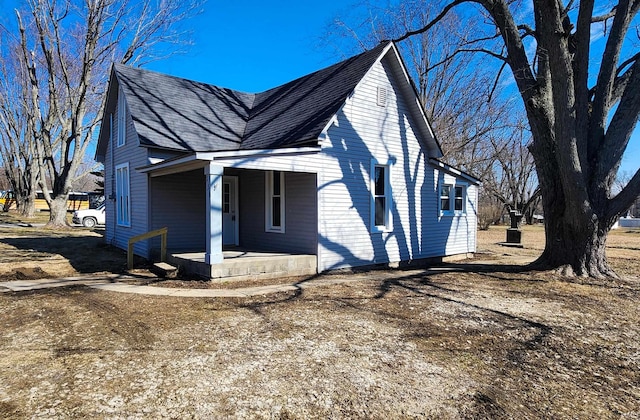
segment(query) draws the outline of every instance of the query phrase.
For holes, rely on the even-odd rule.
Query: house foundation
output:
[[[218,264],[208,264],[205,260],[205,252],[181,253],[169,253],[168,258],[169,263],[180,268],[184,272],[215,281],[238,281],[268,279],[286,277],[313,275],[317,274],[317,257],[314,255],[248,251],[244,250],[223,251],[224,259]]]

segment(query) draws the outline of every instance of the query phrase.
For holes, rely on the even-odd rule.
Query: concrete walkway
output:
[[[232,289],[202,289],[180,288],[169,288],[125,283],[118,280],[136,279],[134,277],[115,275],[86,276],[51,279],[19,280],[0,282],[0,293],[28,291],[61,287],[82,285],[101,290],[116,292],[160,296],[193,297],[247,297],[267,294],[305,289],[318,286],[338,284],[354,281],[358,278],[318,278],[300,282]]]
[[[182,288],[168,288],[164,287],[132,284],[131,280],[141,280],[140,276],[111,274],[97,274],[54,279],[47,279],[0,281],[0,293],[17,292],[61,287],[82,285],[96,289],[115,292],[159,296],[192,297],[246,297],[264,295],[275,293],[302,290],[314,287],[348,283],[366,280],[378,280],[422,274],[422,275],[449,272],[472,271],[479,266],[500,266],[495,261],[475,261],[471,264],[453,264],[420,269],[385,273],[384,271],[364,273],[350,273],[343,276],[320,276],[306,280],[302,280],[295,282],[240,288],[214,289]],[[516,264],[525,264],[532,261],[533,257],[523,257],[517,260]],[[154,280],[155,276],[147,279]]]

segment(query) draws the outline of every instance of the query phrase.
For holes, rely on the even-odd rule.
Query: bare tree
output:
[[[492,192],[485,188],[484,185],[479,189],[478,200],[478,212],[477,210],[478,226],[478,230],[488,230],[490,226],[500,222],[504,213],[505,206]]]
[[[497,198],[503,205],[506,210],[515,210],[523,214],[528,224],[532,223],[534,211],[541,198],[536,175],[533,157],[526,147],[529,143],[528,130],[524,125],[518,124],[507,130],[503,130],[500,136],[496,136],[491,133],[487,136],[487,141],[491,146],[495,160],[492,170],[485,171],[486,175],[483,181],[483,188]]]
[[[637,44],[623,48],[624,43],[638,36],[638,28],[632,25],[640,8],[640,0],[622,0],[605,10],[597,10],[593,0],[574,2],[533,0],[531,11],[519,1],[497,0],[455,0],[445,5],[439,15],[427,24],[400,37],[402,39],[428,31],[454,8],[464,3],[480,5],[479,9],[466,9],[470,13],[486,13],[489,36],[479,35],[477,40],[499,37],[500,43],[492,48],[478,44],[476,50],[488,53],[510,68],[525,107],[532,135],[530,150],[535,160],[545,216],[546,246],[536,265],[541,268],[556,268],[567,274],[598,277],[615,276],[606,259],[605,246],[608,233],[617,218],[626,211],[640,192],[640,169],[617,195],[612,195],[612,187],[625,150],[640,115],[640,55]],[[602,48],[592,48],[594,28],[603,31]]]
[[[34,164],[35,160],[34,149],[34,132],[36,125],[29,112],[27,76],[25,70],[15,58],[16,50],[7,49],[0,57],[0,158],[2,162],[3,171],[9,184],[9,189],[13,190],[18,210],[22,215],[29,218],[35,214],[35,199],[39,172]]]
[[[173,0],[156,1],[100,0],[86,2],[78,0],[27,0],[25,12],[16,11],[17,34],[12,34],[19,51],[19,65],[26,70],[28,93],[28,121],[34,121],[33,138],[35,165],[42,191],[51,211],[49,226],[66,226],[67,199],[74,181],[84,173],[82,163],[87,150],[94,138],[100,119],[109,67],[113,61],[139,64],[177,52],[177,47],[185,44],[184,33],[179,31],[179,23],[197,12],[200,2]]]
[[[475,22],[463,21],[461,16],[451,13],[441,20],[442,25],[415,37],[407,38],[398,44],[411,76],[416,83],[419,97],[441,145],[446,162],[483,178],[487,170],[491,170],[494,157],[492,148],[485,141],[489,132],[497,132],[505,127],[507,120],[524,109],[518,104],[509,103],[498,93],[500,86],[493,84],[494,78],[487,58],[471,54],[458,54],[467,47],[468,40],[475,31]],[[406,0],[391,8],[386,2],[379,7],[376,1],[368,1],[356,12],[356,17],[335,20],[328,38],[352,39],[360,50],[370,48],[383,40],[397,38],[412,28],[424,25],[434,17],[438,10],[429,0]],[[349,21],[363,23],[353,25]],[[364,14],[367,18],[361,21]]]

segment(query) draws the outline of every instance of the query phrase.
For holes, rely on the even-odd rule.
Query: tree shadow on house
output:
[[[349,101],[338,113],[328,129],[327,139],[323,144],[323,153],[334,160],[341,173],[325,177],[324,182],[319,185],[319,192],[324,196],[336,197],[340,194],[348,194],[351,204],[350,208],[322,209],[326,226],[319,226],[319,244],[325,260],[329,254],[331,263],[321,268],[329,270],[392,261],[405,261],[445,255],[456,249],[460,253],[473,251],[473,243],[468,242],[466,231],[471,228],[466,217],[442,217],[438,205],[439,194],[438,187],[444,180],[443,172],[434,170],[430,165],[425,146],[420,147],[420,141],[410,134],[412,116],[408,114],[398,87],[393,86],[398,101],[386,108],[375,108],[366,124],[355,119],[362,117],[349,111]],[[374,226],[372,183],[375,165],[384,167],[391,181],[387,180],[391,193],[388,206],[388,221],[386,226]],[[389,80],[393,80],[392,70],[383,60],[383,66]],[[377,125],[377,137],[371,137],[371,127]],[[333,217],[342,224],[333,223]],[[332,211],[336,213],[331,217],[327,215]]]

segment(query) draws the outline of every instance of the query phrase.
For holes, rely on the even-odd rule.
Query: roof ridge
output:
[[[193,83],[225,90],[246,95],[256,95],[256,93],[253,93],[231,88],[226,87],[197,80],[193,79],[186,78],[154,70],[129,65],[120,63],[114,63],[114,67],[121,67],[130,70],[149,73],[159,76]]]

